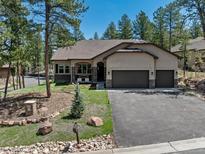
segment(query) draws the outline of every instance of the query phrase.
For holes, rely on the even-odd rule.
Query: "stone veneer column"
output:
[[[106,82],[106,88],[112,88],[112,80],[111,79],[107,79]]]
[[[155,80],[151,79],[149,81],[149,88],[155,88]]]
[[[174,79],[174,88],[177,88],[178,86],[178,79]]]
[[[71,79],[72,77],[72,82],[75,83],[76,82],[75,77],[75,67],[72,67],[72,74]]]
[[[97,82],[97,67],[92,67],[92,82]]]

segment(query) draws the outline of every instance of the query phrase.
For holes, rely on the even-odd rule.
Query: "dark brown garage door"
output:
[[[174,86],[174,71],[172,70],[157,70],[156,73],[156,88],[173,88]]]
[[[149,86],[149,71],[145,70],[141,71],[136,70],[132,71],[124,70],[114,70],[116,71],[112,71],[112,84],[113,88],[148,88]]]

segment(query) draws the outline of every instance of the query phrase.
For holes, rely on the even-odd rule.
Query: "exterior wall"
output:
[[[160,59],[157,59],[156,62],[156,70],[174,70],[175,72],[174,78],[177,79],[178,79],[177,73],[178,69],[178,58],[175,56],[171,54],[170,54],[163,50],[153,45],[148,45],[141,44],[137,45],[133,45],[132,47],[134,47],[142,49],[155,55]]]
[[[149,76],[150,84],[150,88],[152,88],[156,85],[153,82],[155,79],[154,73],[155,69],[155,61],[153,57],[152,56],[145,53],[115,53],[107,58],[106,65],[106,85],[108,88],[112,86],[112,70],[149,70]]]
[[[6,78],[8,73],[8,69],[6,68],[0,68],[0,78]]]
[[[71,65],[71,61],[55,61],[53,62],[54,70],[54,81],[57,83],[69,83],[73,80],[71,80],[71,76],[72,72],[71,74],[72,70]],[[55,65],[58,64],[62,64],[70,66],[70,73],[56,73],[56,69]]]

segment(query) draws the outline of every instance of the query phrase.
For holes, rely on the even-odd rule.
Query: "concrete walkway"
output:
[[[203,137],[201,138],[197,138],[193,139],[185,140],[170,142],[156,144],[137,146],[136,147],[122,148],[117,149],[102,151],[92,152],[78,153],[81,154],[181,154],[181,153],[191,151],[193,153],[191,154],[195,154],[194,151],[199,152],[198,150],[202,151],[205,147],[205,138]]]

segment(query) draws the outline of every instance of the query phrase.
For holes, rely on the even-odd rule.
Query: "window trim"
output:
[[[77,68],[77,72],[75,73],[80,74],[87,74],[91,74],[91,66],[92,67],[90,63],[78,63]],[[84,72],[83,67],[86,66],[85,69],[86,67],[85,72],[85,73]],[[81,70],[81,73],[78,71]],[[88,67],[89,65],[90,67],[90,68]]]
[[[63,75],[63,74],[70,74],[70,65],[67,64],[55,64],[55,65],[58,65],[58,67],[57,68],[58,70],[57,71],[55,70],[55,74],[60,74],[60,75]],[[66,67],[68,67],[69,72],[68,73],[66,73]],[[60,72],[61,69],[64,71],[62,73]],[[59,67],[62,67],[62,68]],[[55,69],[56,69],[56,68]],[[63,68],[63,69],[62,68]]]

